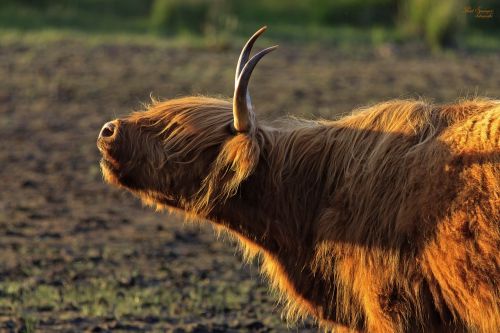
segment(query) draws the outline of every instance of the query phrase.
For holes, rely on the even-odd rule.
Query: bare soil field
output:
[[[288,328],[280,317],[280,307],[258,272],[258,262],[243,264],[232,241],[216,235],[209,226],[186,225],[181,218],[143,208],[138,200],[103,183],[99,168],[99,154],[95,144],[98,132],[104,122],[142,107],[152,96],[163,98],[197,94],[227,97],[232,95],[233,75],[239,49],[210,50],[127,43],[90,43],[81,38],[67,38],[51,42],[0,41],[0,332],[258,332],[317,332],[314,324],[307,322]],[[500,54],[447,54],[430,56],[417,51],[397,49],[389,46],[370,51],[340,51],[313,46],[282,45],[279,50],[264,59],[255,72],[250,89],[259,118],[271,120],[288,115],[331,118],[347,113],[356,107],[393,98],[417,98],[424,96],[437,102],[451,102],[461,97],[480,95],[500,98]]]

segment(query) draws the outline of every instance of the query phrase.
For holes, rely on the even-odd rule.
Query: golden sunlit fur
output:
[[[155,103],[146,110],[121,119],[116,142],[104,155],[102,166],[106,181],[130,189],[150,205],[178,208],[193,218],[208,220],[236,237],[248,258],[261,253],[263,270],[273,287],[279,291],[291,320],[312,314],[324,328],[340,331],[379,332],[497,332],[500,327],[500,106],[499,101],[473,100],[447,105],[435,105],[419,101],[394,100],[356,111],[351,115],[336,121],[289,120],[277,125],[259,125],[249,134],[231,132],[232,115],[230,102],[202,97],[191,97]]]

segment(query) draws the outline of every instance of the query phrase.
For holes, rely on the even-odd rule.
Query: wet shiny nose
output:
[[[101,130],[99,136],[99,138],[108,139],[112,138],[114,135],[116,131],[116,125],[114,121],[112,121],[105,124],[104,125]]]

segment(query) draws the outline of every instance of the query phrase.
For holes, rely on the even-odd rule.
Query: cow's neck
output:
[[[330,172],[328,162],[318,164],[318,154],[324,153],[329,154],[325,149],[334,149],[325,145],[325,140],[321,137],[328,129],[322,126],[313,130],[309,128],[296,130],[304,132],[299,135],[296,131],[278,132],[274,133],[264,141],[258,166],[254,174],[241,184],[239,192],[224,204],[215,208],[208,218],[226,227],[238,235],[247,239],[267,251],[276,252],[294,252],[306,249],[312,249],[314,220],[319,216],[328,184],[324,180],[325,172]],[[297,159],[298,163],[290,163],[289,159]],[[278,150],[275,145],[281,145]]]
[[[325,194],[331,184],[324,180],[322,173],[333,171],[325,169],[326,163],[319,163],[318,155],[331,153],[324,149],[334,149],[334,145],[327,147],[322,136],[328,128],[316,128],[316,136],[306,131],[299,136],[295,132],[275,133],[282,137],[276,137],[265,146],[257,169],[241,186],[238,193],[227,201],[225,205],[216,207],[208,218],[228,229],[239,238],[245,250],[251,254],[260,252],[264,254],[264,269],[277,284],[283,291],[292,296],[307,309],[307,313],[323,318],[334,313],[332,309],[327,309],[320,306],[325,298],[333,297],[321,279],[316,278],[311,266],[314,254],[315,229],[316,223],[326,203]],[[300,163],[288,163],[288,158],[301,159]],[[272,144],[284,145],[279,149],[273,149]],[[278,171],[282,173],[281,177],[275,176]],[[274,183],[279,178],[279,184]]]

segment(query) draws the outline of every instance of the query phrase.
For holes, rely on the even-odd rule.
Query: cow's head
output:
[[[199,211],[205,209],[209,201],[226,198],[233,194],[241,182],[250,175],[255,168],[259,158],[259,145],[256,139],[257,126],[248,91],[248,84],[253,70],[262,57],[276,48],[276,46],[265,49],[250,58],[251,48],[258,37],[265,31],[265,26],[255,33],[248,41],[241,52],[236,71],[233,102],[201,97],[190,97],[170,100],[165,102],[154,102],[146,111],[133,113],[128,116],[105,123],[99,134],[97,145],[102,155],[101,166],[105,180],[110,183],[127,189],[138,195],[148,203],[186,208],[189,204]]]

